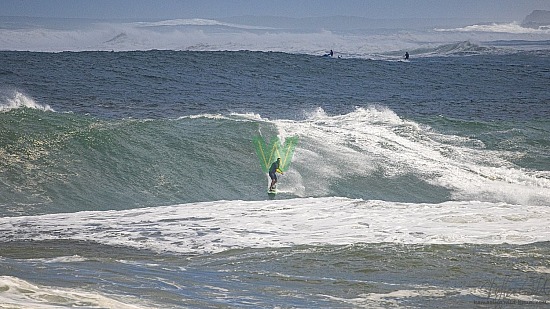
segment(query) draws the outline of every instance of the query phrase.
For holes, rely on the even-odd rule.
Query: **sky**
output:
[[[167,19],[190,18],[219,18],[244,15],[302,17],[315,17],[341,15],[346,16],[354,16],[377,19],[416,18],[469,18],[488,21],[510,22],[515,21],[520,22],[533,10],[550,10],[550,0],[0,0],[0,16],[18,16],[41,17],[110,19]]]

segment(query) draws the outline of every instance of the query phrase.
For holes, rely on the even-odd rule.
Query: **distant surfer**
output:
[[[406,52],[404,58],[405,60],[409,60],[409,54],[410,53]]]
[[[323,55],[323,57],[331,57],[331,59],[334,55],[334,54],[333,50],[329,50],[331,51]]]
[[[279,174],[283,175],[283,173],[280,169],[281,158],[279,158],[274,162],[273,162],[269,170],[269,176],[271,179],[271,183],[269,189],[270,191],[275,190],[275,185],[277,182],[277,178],[276,173],[281,173]]]

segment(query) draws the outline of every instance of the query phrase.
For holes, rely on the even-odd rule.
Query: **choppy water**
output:
[[[11,307],[207,308],[240,307],[328,307],[332,308],[445,307],[546,306],[549,301],[550,181],[550,91],[550,58],[544,42],[510,49],[517,41],[478,44],[462,42],[418,45],[410,61],[399,61],[401,51],[392,49],[373,57],[350,44],[343,59],[320,57],[305,43],[293,45],[292,53],[269,52],[256,41],[258,51],[185,51],[167,50],[58,52],[1,51],[0,61],[0,305]],[[279,193],[273,201],[266,196],[267,181],[251,140],[255,137],[299,138],[290,169],[280,178]],[[119,37],[117,43],[128,45],[135,32]],[[435,35],[455,39],[457,32],[438,31]]]

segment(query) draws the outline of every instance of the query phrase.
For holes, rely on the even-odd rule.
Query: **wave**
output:
[[[348,245],[372,243],[423,244],[500,244],[504,243],[521,244],[549,241],[548,235],[540,232],[547,229],[550,208],[546,206],[523,206],[500,203],[465,202],[448,202],[437,204],[394,203],[382,201],[327,197],[270,201],[222,201],[194,203],[119,211],[101,211],[5,218],[0,218],[0,241],[48,241],[63,240],[93,242],[109,246],[137,248],[157,252],[170,252],[184,254],[196,254],[215,253],[242,248],[275,248],[305,245],[317,246],[326,245]]]
[[[550,34],[550,29],[547,27],[532,28],[528,27],[524,27],[518,23],[514,22],[512,23],[502,23],[480,24],[471,25],[463,27],[448,29],[437,28],[436,31],[445,32],[484,32],[499,33],[522,34]]]
[[[30,97],[18,91],[3,91],[2,95],[0,95],[0,112],[4,112],[15,109],[24,108],[35,109],[45,111],[54,111],[49,105],[45,104],[40,104]]]
[[[136,25],[140,27],[163,27],[186,26],[220,26],[238,29],[247,29],[251,30],[266,29],[274,29],[270,27],[251,26],[232,23],[228,23],[210,19],[205,19],[195,18],[193,19],[178,19],[166,20],[151,22],[139,22],[131,23],[131,25]]]
[[[0,296],[0,303],[15,308],[48,308],[73,307],[78,307],[84,304],[90,307],[115,308],[125,308],[130,309],[147,308],[147,306],[136,305],[143,302],[136,299],[129,300],[129,296],[118,296],[118,298],[125,299],[124,301],[116,300],[117,296],[109,295],[104,295],[97,293],[76,289],[65,288],[37,285],[16,277],[8,276],[0,276],[0,285],[2,289]]]
[[[546,205],[550,195],[550,179],[536,177],[528,172],[517,167],[507,159],[521,154],[498,150],[489,150],[480,140],[454,135],[442,134],[418,123],[401,118],[387,108],[371,107],[366,109],[360,108],[350,114],[335,116],[329,116],[319,113],[304,122],[281,121],[276,124],[282,137],[297,135],[301,138],[301,146],[295,153],[296,166],[312,169],[310,162],[315,162],[312,174],[325,176],[315,183],[328,182],[325,188],[331,188],[337,178],[339,185],[338,195],[350,188],[355,188],[356,192],[371,192],[364,195],[344,194],[344,196],[365,197],[388,199],[397,187],[409,200],[418,192],[425,198],[447,198],[461,200],[497,201],[521,204]],[[363,189],[355,183],[363,176]],[[382,196],[378,196],[373,190],[379,190],[383,192]],[[316,191],[324,191],[317,187]]]
[[[175,19],[171,20],[126,22],[90,22],[77,26],[70,24],[64,27],[50,26],[47,23],[30,27],[27,23],[16,29],[12,22],[9,27],[0,27],[0,46],[5,50],[37,51],[46,52],[77,51],[124,51],[160,49],[166,50],[219,51],[236,51],[240,50],[282,52],[297,54],[323,55],[332,49],[342,58],[355,58],[384,59],[396,53],[401,56],[407,51],[467,41],[476,42],[511,40],[548,40],[549,31],[524,28],[518,25],[479,25],[450,29],[421,30],[415,29],[406,30],[400,29],[333,30],[322,27],[318,28],[296,29],[275,28],[259,24],[249,25],[206,19]],[[519,49],[520,45],[513,48]]]
[[[223,198],[234,199],[242,196],[252,199],[263,197],[265,177],[260,170],[247,168],[254,165],[255,159],[250,156],[251,142],[248,137],[256,134],[257,128],[253,123],[243,122],[236,123],[226,119],[217,120],[204,118],[186,119],[135,120],[131,119],[104,121],[78,115],[62,113],[46,113],[40,110],[28,109],[16,109],[1,114],[0,130],[4,132],[0,140],[0,170],[4,176],[0,183],[5,193],[0,198],[3,214],[22,214],[107,209],[123,209],[179,202],[204,201]]]
[[[416,56],[414,57],[439,56],[466,55],[494,54],[501,52],[497,49],[492,47],[487,47],[468,41],[464,41],[462,42],[457,42],[449,44],[445,44],[432,47],[428,47],[416,49],[410,52]]]
[[[282,178],[280,184],[281,198],[329,197],[336,196],[369,200],[421,203],[438,203],[448,201],[479,201],[527,205],[547,205],[550,198],[550,176],[547,172],[530,170],[518,167],[512,161],[527,155],[523,152],[491,149],[480,140],[453,134],[444,134],[420,123],[402,118],[387,108],[372,106],[368,108],[358,108],[349,114],[329,116],[321,108],[309,114],[302,120],[268,119],[256,114],[200,115],[171,119],[137,120],[133,119],[101,120],[73,114],[47,113],[39,109],[16,109],[0,114],[0,130],[4,132],[0,142],[0,171],[4,176],[0,184],[5,192],[0,198],[3,215],[21,215],[89,210],[126,209],[140,207],[221,200],[265,200],[268,181],[256,156],[252,140],[259,135],[267,141],[276,136],[282,141],[289,137],[299,137],[290,169]]]

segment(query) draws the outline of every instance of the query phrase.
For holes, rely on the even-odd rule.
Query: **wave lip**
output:
[[[40,104],[30,97],[20,92],[16,91],[13,94],[2,97],[0,97],[0,112],[4,112],[15,109],[23,108],[27,108],[40,110],[45,111],[54,111],[49,105],[45,104]]]

